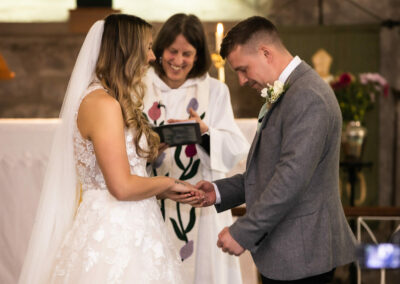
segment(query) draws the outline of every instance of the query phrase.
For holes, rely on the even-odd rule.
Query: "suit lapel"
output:
[[[277,101],[273,104],[264,117],[261,123],[261,125],[259,131],[257,131],[254,139],[251,146],[248,157],[246,165],[246,170],[249,166],[250,162],[251,161],[255,150],[259,140],[260,139],[262,130],[266,127],[266,125],[273,111],[279,103],[284,95],[284,94],[280,96]]]
[[[254,155],[255,150],[258,143],[260,139],[262,130],[265,128],[269,119],[277,105],[279,104],[286,93],[283,93],[274,104],[272,104],[271,108],[264,117],[261,123],[260,129],[257,132],[251,146],[246,164],[246,170],[248,169],[251,161]],[[311,69],[311,68],[308,64],[303,61],[302,61],[293,71],[290,75],[287,80],[287,84],[289,85],[289,89],[294,84],[297,79],[301,77],[304,73]]]

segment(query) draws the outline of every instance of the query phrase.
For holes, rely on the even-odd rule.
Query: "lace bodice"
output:
[[[76,123],[75,124],[73,137],[74,141],[74,151],[77,174],[77,180],[81,183],[83,191],[90,190],[106,190],[107,187],[102,173],[97,162],[92,142],[82,137]],[[139,157],[136,152],[135,146],[133,142],[134,130],[125,128],[125,133],[126,149],[130,167],[131,174],[134,174],[140,176],[147,176],[146,169],[146,159]],[[97,89],[103,88],[99,82],[95,82],[90,85],[81,99],[81,102],[86,95]],[[148,145],[145,137],[143,134],[139,142],[142,149]],[[75,122],[78,114],[79,106],[75,114]]]

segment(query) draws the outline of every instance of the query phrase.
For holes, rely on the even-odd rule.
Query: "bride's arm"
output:
[[[92,141],[97,160],[105,180],[110,193],[119,200],[139,200],[163,193],[168,190],[172,190],[176,192],[186,192],[188,196],[194,189],[182,183],[177,183],[174,179],[166,177],[156,177],[152,178],[142,177],[130,174],[130,168],[126,150],[124,130],[124,123],[121,108],[117,101],[102,90],[96,90],[85,97],[79,109],[78,116],[78,127],[83,137]]]

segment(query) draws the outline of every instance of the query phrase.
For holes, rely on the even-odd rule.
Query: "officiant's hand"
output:
[[[196,111],[191,108],[189,108],[189,119],[185,120],[179,119],[170,119],[166,122],[171,123],[176,123],[190,121],[190,120],[195,121],[198,123],[199,123],[201,135],[208,131],[208,127],[200,117],[197,113]]]
[[[196,188],[202,190],[200,191],[204,192],[204,197],[202,201],[200,202],[192,204],[192,206],[197,207],[205,207],[210,206],[215,204],[216,200],[216,195],[215,190],[213,184],[207,181],[203,180],[201,181],[199,181],[195,186]]]
[[[240,256],[245,250],[232,236],[229,231],[229,227],[225,227],[219,234],[218,237],[217,246],[223,250],[221,251],[228,253],[231,255]]]

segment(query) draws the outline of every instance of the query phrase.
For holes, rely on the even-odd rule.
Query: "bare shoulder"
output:
[[[123,118],[121,108],[119,103],[116,99],[111,96],[104,90],[100,89],[101,90],[96,90],[88,94],[83,100],[79,108],[77,121],[79,130],[84,138],[90,139],[91,133],[98,128],[103,128],[108,126],[106,125],[114,125],[123,124]]]
[[[101,89],[98,89],[88,94],[83,100],[80,107],[79,112],[83,111],[85,112],[97,114],[100,112],[107,112],[120,111],[120,106],[117,100],[108,94],[105,90]]]

